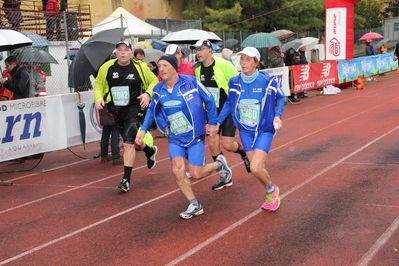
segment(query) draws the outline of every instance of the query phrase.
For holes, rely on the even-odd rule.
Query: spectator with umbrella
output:
[[[372,39],[368,39],[364,41],[365,45],[365,50],[366,56],[372,56],[377,54],[373,45],[372,44]],[[368,76],[367,81],[374,81],[377,80],[373,77],[369,77]]]
[[[17,58],[13,56],[10,56],[5,59],[5,65],[8,72],[12,77],[11,79],[1,78],[0,83],[7,89],[14,92],[14,98],[16,99],[29,98],[30,92],[30,86],[29,73],[25,66],[19,64],[19,62]]]

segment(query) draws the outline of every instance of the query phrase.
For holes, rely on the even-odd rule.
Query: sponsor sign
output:
[[[4,161],[40,153],[63,149],[75,145],[82,144],[82,140],[80,128],[76,94],[66,94],[58,96],[52,96],[6,101],[0,102],[0,144],[0,161]],[[86,104],[85,108],[83,109],[86,122],[86,142],[98,141],[101,137],[101,132],[102,128],[99,124],[99,119],[98,114],[93,105],[93,91],[81,93],[82,102]]]
[[[282,90],[284,92],[285,96],[290,96],[289,76],[289,68],[287,67],[282,67],[278,68],[271,68],[260,70],[266,72],[271,75],[275,77],[274,78],[277,82],[279,86]]]
[[[325,60],[339,60],[346,59],[346,47],[347,25],[347,8],[330,8],[326,10],[325,41]]]
[[[292,92],[295,93],[318,88],[321,88],[328,85],[336,84],[338,83],[337,68],[337,61],[324,61],[326,62],[300,65],[293,66],[293,85]]]

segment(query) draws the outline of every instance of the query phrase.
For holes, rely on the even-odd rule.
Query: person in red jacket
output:
[[[178,74],[195,76],[195,71],[192,66],[193,66],[193,63],[184,60],[184,54],[182,51],[182,47],[181,47],[176,44],[172,44],[168,45],[165,51],[165,55],[166,54],[174,55],[177,58],[178,62],[178,68],[177,72]],[[163,81],[159,73],[157,77],[158,77],[159,81]]]
[[[59,40],[61,36],[61,27],[60,18],[61,20],[60,13],[61,13],[59,4],[57,0],[48,0],[45,10],[46,22],[46,30],[47,38],[49,41],[53,40],[54,30],[56,34],[55,40]]]
[[[4,87],[1,87],[0,90],[0,101],[13,100],[14,98],[14,92],[11,91]],[[5,69],[2,73],[3,78],[8,79],[6,80],[11,79],[12,76],[9,74],[7,69]]]

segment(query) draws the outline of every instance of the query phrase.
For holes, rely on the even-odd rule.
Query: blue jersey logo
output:
[[[166,102],[162,105],[169,107],[173,106],[177,106],[181,105],[181,101],[173,100],[171,100]]]

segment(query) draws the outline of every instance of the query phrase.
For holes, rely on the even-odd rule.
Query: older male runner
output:
[[[181,75],[177,73],[178,65],[177,59],[172,55],[163,55],[158,62],[159,71],[163,81],[154,87],[153,92],[154,94],[150,106],[147,111],[141,131],[137,134],[136,141],[137,145],[143,145],[142,141],[146,131],[155,119],[159,130],[162,132],[169,132],[168,144],[169,156],[172,159],[173,169],[178,186],[189,202],[189,205],[186,211],[180,213],[180,217],[184,219],[189,219],[194,216],[201,215],[204,211],[202,205],[198,202],[194,194],[190,180],[186,175],[186,166],[185,162],[188,158],[188,167],[193,178],[197,179],[205,177],[209,175],[214,171],[218,171],[220,175],[231,179],[232,173],[231,169],[228,167],[224,156],[217,156],[214,163],[204,164],[204,160],[205,146],[204,142],[205,134],[215,135],[218,131],[216,106],[212,94],[193,76]],[[206,106],[207,112],[204,111],[203,102]],[[208,125],[206,125],[206,115],[208,115]]]

